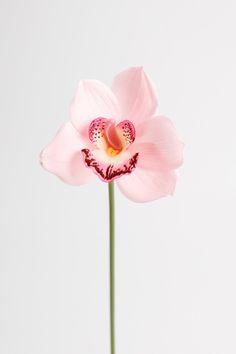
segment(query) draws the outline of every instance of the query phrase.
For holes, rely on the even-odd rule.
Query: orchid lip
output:
[[[122,176],[123,175],[131,174],[136,167],[138,161],[139,153],[135,153],[129,160],[124,163],[119,165],[120,166],[116,166],[113,164],[105,164],[95,158],[92,152],[88,149],[82,149],[84,160],[85,165],[93,170],[93,171],[101,180],[105,182],[109,182]]]
[[[82,149],[85,166],[92,168],[93,172],[99,176],[104,181],[108,182],[125,174],[131,173],[136,167],[138,159],[138,152],[131,154],[128,148],[135,141],[135,129],[133,125],[129,120],[125,120],[117,124],[114,119],[110,119],[99,117],[91,121],[88,131],[89,138],[94,145],[94,149]]]

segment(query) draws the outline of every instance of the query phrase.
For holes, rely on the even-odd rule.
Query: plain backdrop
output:
[[[236,195],[236,45],[236,1],[186,0],[99,0],[0,0],[0,7],[0,195],[0,354],[109,354],[108,221],[107,185],[99,181],[80,187],[70,187],[41,168],[38,161],[39,152],[52,138],[62,123],[69,119],[69,108],[79,80],[94,78],[109,84],[116,73],[130,66],[142,65],[156,83],[159,95],[159,111],[172,119],[185,146],[185,162],[180,171],[175,196],[144,204],[131,203],[116,189],[116,312],[117,354],[236,354],[236,236],[235,217]]]

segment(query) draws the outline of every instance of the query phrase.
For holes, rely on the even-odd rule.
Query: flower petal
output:
[[[135,202],[147,202],[158,199],[165,196],[174,194],[174,192],[176,181],[176,176],[174,171],[161,171],[163,172],[151,171],[145,170],[137,167],[132,174],[124,176],[117,180],[118,187],[125,196],[129,199]]]
[[[123,153],[123,157],[118,156],[114,158],[105,157],[106,155],[104,151],[98,150],[91,151],[88,149],[84,149],[82,150],[84,157],[84,161],[87,167],[91,168],[96,175],[104,182],[110,182],[115,179],[123,175],[131,174],[135,168],[137,164],[138,158],[138,153],[134,154],[135,155],[131,156],[127,153]]]
[[[135,138],[135,128],[133,124],[129,120],[125,120],[121,122],[117,125],[118,130],[119,128],[121,132],[123,137],[122,140],[124,140],[124,145],[125,145],[127,149],[127,147],[134,142]]]
[[[121,114],[122,119],[127,119],[131,120],[135,125],[147,119],[152,117],[156,110],[157,106],[157,97],[156,90],[153,84],[150,79],[144,71],[142,67],[133,67],[122,72],[118,74],[115,78],[113,82],[112,89],[118,99],[120,104]]]
[[[137,167],[153,171],[161,171],[170,170],[169,166],[165,164],[161,158],[158,148],[156,144],[148,143],[134,143],[129,149],[130,154],[134,154],[135,152],[139,152],[139,157],[137,165]]]
[[[151,143],[156,145],[155,149],[157,152],[158,158],[162,160],[162,164],[166,165],[166,167],[170,169],[174,169],[178,167],[182,164],[183,160],[183,144],[177,136],[176,131],[171,121],[167,117],[159,116],[142,123],[136,127],[136,143]]]
[[[111,89],[102,83],[96,80],[84,80],[80,82],[76,94],[72,102],[71,107],[71,119],[75,127],[82,133],[87,129],[92,120],[99,117],[117,119],[120,117],[119,105],[117,100]]]
[[[109,120],[105,118],[99,118],[101,117],[94,119],[90,124],[88,131],[89,138],[90,140],[96,147],[101,148],[105,148],[107,144],[106,143],[105,134],[106,126],[108,125],[110,120]]]
[[[47,170],[52,173],[56,175],[65,182],[74,185],[78,185],[86,183],[94,179],[94,174],[85,166],[82,155],[81,150],[84,146],[79,134],[70,122],[63,125],[51,143],[49,143],[41,153],[40,158],[42,166]]]

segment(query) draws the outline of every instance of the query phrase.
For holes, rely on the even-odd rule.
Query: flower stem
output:
[[[109,194],[109,213],[110,235],[110,336],[111,354],[115,354],[115,216],[114,193],[114,183],[113,181],[108,184]]]

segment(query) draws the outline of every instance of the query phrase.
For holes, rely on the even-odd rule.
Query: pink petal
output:
[[[115,179],[121,176],[129,174],[133,172],[136,167],[138,159],[138,153],[134,154],[133,156],[129,156],[126,160],[119,163],[114,163],[116,159],[108,161],[100,159],[96,156],[96,151],[91,151],[88,149],[84,149],[82,150],[84,157],[84,161],[87,167],[91,168],[94,173],[104,182],[110,182]]]
[[[79,134],[70,122],[65,123],[54,138],[51,143],[49,143],[41,153],[40,158],[42,166],[47,170],[52,173],[56,175],[66,183],[74,185],[78,185],[86,183],[94,179],[95,177],[91,170],[86,167],[83,161],[81,150],[84,146],[84,144]]]
[[[115,78],[112,87],[112,89],[119,101],[121,109],[121,119],[127,119],[132,121],[135,125],[147,119],[152,117],[156,110],[157,106],[157,97],[155,88],[153,84],[150,79],[144,71],[142,67],[135,67],[126,70],[118,74]]]
[[[134,143],[129,149],[130,154],[134,154],[135,152],[139,152],[139,157],[137,167],[153,171],[159,171],[170,170],[169,166],[166,165],[161,158],[158,148],[156,144],[148,143]]]
[[[146,202],[160,198],[174,193],[176,181],[176,175],[174,170],[170,169],[166,163],[160,158],[160,153],[156,144],[148,143],[137,143],[135,142],[129,149],[130,154],[139,153],[137,167],[129,176],[121,176],[123,177],[116,181],[120,189],[128,198],[136,202]]]
[[[176,131],[173,125],[169,119],[165,117],[159,116],[146,121],[142,123],[136,127],[136,138],[135,142],[140,143],[151,143],[157,146],[154,148],[157,152],[158,157],[166,167],[170,169],[174,169],[178,167],[182,164],[183,158],[183,144],[177,136]]]
[[[88,126],[93,119],[100,117],[111,119],[118,119],[120,116],[119,105],[117,100],[112,91],[107,86],[100,82],[96,80],[84,80],[80,82],[76,94],[72,102],[71,107],[71,119],[76,128],[82,133],[87,133]]]
[[[135,202],[148,202],[168,195],[172,195],[174,192],[176,181],[176,176],[174,171],[167,171],[157,172],[145,170],[138,167],[129,175],[123,176],[119,179],[117,181],[118,186],[122,193],[129,199]]]

